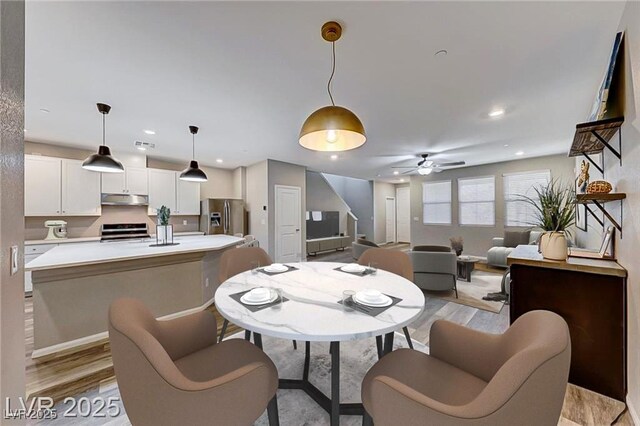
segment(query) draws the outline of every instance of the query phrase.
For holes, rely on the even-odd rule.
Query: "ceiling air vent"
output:
[[[136,142],[134,144],[136,148],[142,151],[145,151],[149,149],[153,149],[155,148],[155,144],[153,143],[138,141],[134,141]]]

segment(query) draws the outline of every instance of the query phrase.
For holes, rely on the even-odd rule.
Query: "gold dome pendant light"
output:
[[[332,43],[332,72],[327,85],[327,89],[332,105],[321,108],[312,113],[303,124],[299,136],[299,144],[308,149],[318,151],[345,151],[360,147],[366,142],[366,136],[363,124],[355,114],[346,108],[335,105],[331,91],[331,84],[335,71],[335,42],[341,37],[342,29],[338,23],[332,21],[326,23],[322,26],[321,33],[324,40]]]

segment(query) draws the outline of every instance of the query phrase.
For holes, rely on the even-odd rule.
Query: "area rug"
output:
[[[481,271],[473,271],[471,277],[471,282],[461,280],[457,280],[458,296],[456,299],[454,290],[442,291],[424,291],[425,295],[446,300],[452,302],[499,314],[505,302],[488,301],[482,300],[483,297],[492,292],[499,292],[501,289],[502,275],[494,273]]]

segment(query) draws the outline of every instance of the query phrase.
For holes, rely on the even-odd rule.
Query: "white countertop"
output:
[[[354,340],[381,335],[398,330],[414,321],[423,312],[425,300],[423,293],[414,283],[400,276],[381,270],[374,275],[359,276],[333,270],[345,264],[328,262],[287,263],[300,269],[277,275],[247,272],[236,275],[220,285],[215,294],[215,305],[220,314],[233,323],[246,329],[269,336],[306,341],[343,341]],[[393,296],[403,298],[400,302],[374,317],[357,311],[346,311],[338,301],[342,300],[342,292],[347,289],[358,291],[367,288],[372,288]],[[285,297],[289,299],[278,307],[269,307],[253,313],[229,295],[260,286],[277,288],[281,288]]]
[[[237,245],[244,239],[226,235],[208,235],[206,236],[184,236],[177,239],[178,245],[161,247],[150,247],[156,240],[150,239],[142,242],[138,240],[130,242],[109,242],[105,243],[95,242],[90,242],[82,244],[63,244],[53,248],[25,265],[25,269],[29,271],[60,268],[103,263],[126,260],[205,251],[213,251]]]
[[[99,236],[92,237],[80,237],[59,239],[55,239],[27,240],[24,242],[25,246],[33,245],[48,244],[55,244],[78,243],[100,241],[101,237]],[[201,231],[186,231],[184,232],[174,232],[174,237],[181,236],[201,236],[205,234]],[[155,234],[152,234],[151,237],[155,239]]]

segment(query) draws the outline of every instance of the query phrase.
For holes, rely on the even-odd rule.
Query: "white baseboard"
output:
[[[38,358],[54,354],[58,352],[67,351],[77,347],[83,346],[103,340],[108,338],[108,332],[103,332],[50,346],[34,350],[32,353],[32,359],[38,359]],[[202,305],[190,309],[156,318],[161,321],[169,320],[192,314],[203,310],[213,304],[214,299],[212,298]]]
[[[626,401],[629,413],[635,425],[640,426],[640,418],[639,413],[631,402],[628,395],[627,396]]]

